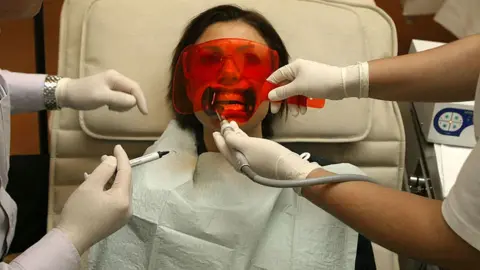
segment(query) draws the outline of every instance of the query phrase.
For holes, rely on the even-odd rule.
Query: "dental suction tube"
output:
[[[311,178],[295,180],[284,180],[274,179],[263,177],[254,172],[252,168],[248,165],[248,161],[245,156],[241,152],[237,151],[233,151],[237,162],[241,172],[248,177],[253,181],[257,183],[265,186],[281,188],[292,188],[310,186],[345,182],[358,181],[362,181],[366,182],[377,183],[371,178],[366,176],[354,174],[339,174],[331,176],[327,176],[315,178]],[[226,119],[225,120],[217,110],[217,115],[221,123],[222,131],[226,129],[230,129],[231,131],[235,131],[233,129]]]
[[[339,183],[344,182],[356,181],[360,181],[376,183],[374,180],[366,176],[353,174],[343,174],[339,175],[327,176],[315,178],[309,178],[301,180],[282,180],[266,178],[261,176],[254,172],[250,166],[246,165],[241,168],[241,172],[251,179],[253,181],[257,183],[265,186],[281,188],[292,188],[310,186],[325,184]]]

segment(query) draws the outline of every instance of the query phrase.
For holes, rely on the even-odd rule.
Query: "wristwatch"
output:
[[[58,105],[55,92],[59,81],[63,78],[62,77],[53,75],[47,75],[45,79],[43,91],[44,100],[45,108],[48,110],[59,110],[60,106]]]

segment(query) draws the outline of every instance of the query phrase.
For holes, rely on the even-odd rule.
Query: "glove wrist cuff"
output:
[[[342,75],[345,98],[346,97],[368,98],[369,92],[369,69],[368,62],[361,62],[354,65],[348,66],[342,69]]]
[[[300,170],[297,179],[301,179],[302,180],[306,179],[309,174],[313,171],[321,167],[318,163],[314,162],[309,162],[309,163],[305,165],[305,166],[301,168],[301,172]]]
[[[79,254],[81,256],[91,245],[87,243],[83,237],[80,237],[79,233],[76,233],[71,230],[67,229],[63,226],[60,223],[55,229],[59,230],[72,244],[75,248]]]
[[[61,78],[58,82],[56,86],[55,97],[59,106],[62,107],[69,107],[65,104],[66,102],[66,97],[67,85],[70,80],[71,82],[71,79],[69,78]]]
[[[306,179],[309,174],[314,170],[322,167],[318,163],[314,162],[310,162],[307,160],[303,159],[297,154],[292,152],[288,155],[280,158],[277,163],[276,174],[277,179],[296,180],[301,180]]]

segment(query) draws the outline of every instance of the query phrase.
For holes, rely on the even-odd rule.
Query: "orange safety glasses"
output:
[[[176,111],[181,114],[190,114],[200,111],[204,111],[208,114],[213,115],[218,111],[226,118],[235,118],[239,122],[248,121],[263,101],[268,101],[268,93],[277,86],[265,81],[273,72],[279,68],[279,58],[277,52],[266,45],[243,39],[230,39],[219,39],[186,47],[182,52],[176,65],[173,82],[173,104]],[[323,108],[325,101],[317,99],[311,99],[301,96],[288,98],[287,103],[306,107]]]

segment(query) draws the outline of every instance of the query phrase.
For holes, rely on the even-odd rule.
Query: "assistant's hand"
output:
[[[56,91],[57,102],[60,107],[66,107],[78,110],[92,110],[107,105],[110,110],[123,112],[128,110],[137,105],[141,113],[146,114],[148,113],[147,103],[139,84],[114,70],[109,70],[98,74],[82,78],[76,79],[63,78],[58,83]]]
[[[80,255],[93,245],[104,238],[115,232],[126,224],[131,215],[131,196],[132,192],[131,173],[131,168],[129,162],[129,158],[121,146],[116,146],[114,150],[115,157],[111,156],[105,156],[102,162],[73,193],[69,198],[63,209],[58,227],[61,230],[67,235],[77,249]],[[116,177],[110,189],[105,190],[105,186],[112,177]]]
[[[235,155],[232,154],[234,149],[243,153],[252,169],[258,174],[262,176],[277,179],[284,179],[288,180],[301,179],[305,179],[310,172],[321,167],[316,163],[312,163],[303,159],[297,154],[275,142],[270,140],[259,138],[250,137],[239,128],[236,122],[232,121],[230,124],[234,130],[226,129],[221,132],[214,132],[213,137],[218,149],[237,170],[241,169],[236,167],[238,163],[235,159]]]
[[[284,84],[271,91],[268,96],[271,101],[279,101],[298,95],[314,98],[337,100],[349,97],[365,98],[368,97],[369,82],[368,63],[365,62],[343,68],[306,60],[298,59],[274,72],[267,80],[274,84]],[[306,113],[303,109],[302,113]]]

